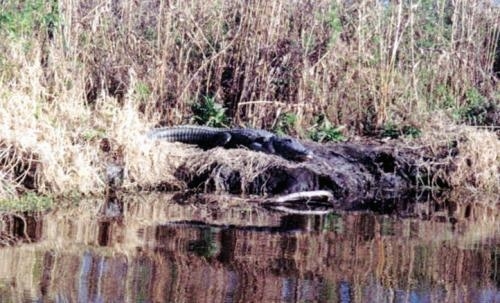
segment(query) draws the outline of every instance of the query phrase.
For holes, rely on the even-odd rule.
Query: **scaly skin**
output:
[[[202,126],[188,126],[169,127],[154,129],[148,135],[149,138],[166,140],[170,142],[181,142],[191,144],[195,144],[206,149],[221,146],[227,148],[232,148],[245,147],[255,151],[278,155],[284,158],[291,160],[301,161],[312,158],[312,152],[307,149],[298,141],[289,137],[280,137],[270,132],[264,130],[244,128],[233,129],[217,128]]]
[[[276,136],[273,133],[263,130],[247,128],[239,128],[235,129],[230,129],[229,132],[231,135],[231,139],[226,145],[227,148],[236,148],[240,146],[244,146],[253,150],[268,153],[273,155],[275,151],[271,143],[270,139]]]
[[[148,138],[153,139],[160,139],[169,142],[179,142],[197,145],[205,149],[213,148],[219,146],[223,146],[228,142],[231,137],[224,129],[201,126],[195,126],[185,125],[187,126],[166,127],[153,129],[148,134]]]
[[[270,139],[270,143],[275,152],[272,153],[279,155],[284,158],[290,160],[299,161],[303,161],[314,158],[313,152],[305,147],[298,141],[292,138],[288,137],[279,137],[275,136]]]

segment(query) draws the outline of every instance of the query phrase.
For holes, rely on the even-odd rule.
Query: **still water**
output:
[[[468,218],[449,219],[445,217],[407,218],[363,212],[335,213],[319,216],[290,215],[260,209],[256,204],[204,199],[203,203],[185,204],[173,200],[171,195],[153,195],[128,197],[107,205],[98,201],[82,201],[76,206],[37,215],[3,216],[0,225],[0,302],[500,302],[500,229],[496,210],[487,209],[469,210]]]

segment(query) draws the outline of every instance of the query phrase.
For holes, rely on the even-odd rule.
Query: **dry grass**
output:
[[[483,129],[470,126],[456,125],[443,114],[437,113],[425,129],[422,137],[410,144],[428,149],[427,156],[434,160],[422,159],[422,166],[431,171],[434,179],[424,183],[431,184],[437,184],[439,179],[443,180],[453,188],[467,189],[470,194],[481,192],[488,192],[497,196],[500,194],[500,141],[494,133]]]
[[[96,1],[76,2],[59,1],[65,27],[51,44],[59,50],[66,41],[64,58],[53,58],[53,62],[71,59],[80,66],[85,98],[92,103],[103,92],[122,100],[129,91],[134,93],[134,100],[148,117],[159,114],[162,121],[174,124],[185,122],[190,112],[190,103],[201,100],[205,96],[214,98],[225,105],[237,123],[248,123],[258,127],[270,127],[284,110],[298,116],[298,127],[309,127],[316,115],[325,114],[335,125],[346,125],[351,132],[360,132],[384,126],[387,122],[416,124],[428,111],[438,108],[460,109],[476,102],[466,95],[474,89],[487,100],[498,100],[491,74],[499,31],[500,9],[489,1],[418,1],[388,5],[380,1],[356,1],[348,4],[343,1],[297,1],[281,0],[270,3],[181,1],[172,3],[152,1]]]
[[[189,171],[195,171],[197,176],[208,172],[210,173],[204,185],[206,189],[210,186],[217,192],[228,192],[227,186],[230,181],[229,174],[237,174],[240,180],[241,188],[237,189],[243,193],[248,193],[248,186],[261,174],[268,169],[274,167],[286,167],[292,165],[296,165],[276,156],[270,157],[261,153],[245,150],[230,150],[218,149],[204,154],[188,162],[188,167]]]
[[[465,128],[459,134],[458,147],[459,153],[458,157],[454,162],[457,168],[450,175],[451,185],[456,188],[465,186],[468,190],[477,191],[495,192],[500,194],[500,142],[495,134],[487,131],[470,128]]]
[[[498,102],[498,84],[491,80],[495,49],[499,34],[499,8],[488,1],[423,1],[386,5],[381,1],[302,1],[283,0],[267,2],[227,1],[66,1],[46,1],[30,0],[19,4],[15,1],[6,1],[0,10],[0,174],[0,198],[12,198],[33,186],[40,193],[64,194],[72,192],[87,193],[102,192],[105,185],[104,170],[107,162],[125,164],[127,177],[125,186],[153,184],[161,180],[174,184],[173,173],[178,165],[198,152],[175,144],[146,142],[141,134],[154,125],[183,123],[191,117],[190,104],[209,96],[224,104],[235,123],[263,127],[273,127],[283,112],[293,113],[298,119],[297,130],[308,128],[318,115],[324,115],[335,125],[346,125],[350,133],[361,133],[382,127],[388,122],[412,124],[422,128],[437,107],[453,113],[476,102],[468,93],[472,90],[490,102]],[[498,140],[484,132],[464,131],[459,147],[462,153],[451,184],[467,184],[476,188],[491,189],[490,180],[498,176]],[[251,179],[262,166],[251,156],[241,167]],[[201,169],[220,154],[197,157]]]

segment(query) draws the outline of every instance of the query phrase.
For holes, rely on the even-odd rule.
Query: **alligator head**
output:
[[[308,159],[312,159],[313,155],[312,151],[303,146],[300,142],[294,139],[286,137],[274,137],[272,140],[272,145],[274,149],[276,154],[281,156],[289,160],[304,161]]]

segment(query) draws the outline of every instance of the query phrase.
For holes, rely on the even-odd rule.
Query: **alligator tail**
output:
[[[212,148],[218,146],[223,146],[230,140],[231,136],[228,132],[222,129],[200,126],[180,126],[178,127],[167,127],[154,129],[148,133],[147,138],[163,140],[169,142],[180,142],[190,144],[195,144],[203,148]]]

